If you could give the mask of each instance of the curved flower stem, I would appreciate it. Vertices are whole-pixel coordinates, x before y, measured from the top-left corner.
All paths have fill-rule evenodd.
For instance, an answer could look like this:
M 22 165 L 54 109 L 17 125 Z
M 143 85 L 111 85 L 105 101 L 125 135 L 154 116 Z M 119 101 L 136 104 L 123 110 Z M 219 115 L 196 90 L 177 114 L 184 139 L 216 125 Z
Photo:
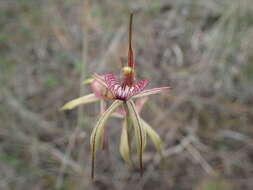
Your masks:
M 103 129 L 102 140 L 102 150 L 108 150 L 108 137 L 107 126 L 105 125 Z M 100 113 L 101 115 L 106 111 L 107 107 L 107 105 L 105 101 L 103 100 L 101 100 L 100 103 Z

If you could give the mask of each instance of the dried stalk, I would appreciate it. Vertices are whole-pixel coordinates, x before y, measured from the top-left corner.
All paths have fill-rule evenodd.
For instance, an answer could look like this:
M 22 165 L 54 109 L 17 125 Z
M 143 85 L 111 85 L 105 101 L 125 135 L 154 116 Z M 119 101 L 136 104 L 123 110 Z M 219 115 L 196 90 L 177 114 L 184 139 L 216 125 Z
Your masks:
M 84 93 L 84 88 L 82 84 L 83 79 L 85 78 L 87 65 L 88 59 L 88 50 L 89 46 L 88 37 L 89 26 L 88 22 L 89 10 L 89 4 L 90 4 L 89 0 L 83 0 L 82 16 L 82 22 L 81 20 L 83 38 L 82 47 L 82 64 L 80 78 L 80 95 L 81 97 Z M 74 147 L 75 141 L 76 141 L 76 137 L 79 133 L 84 123 L 84 109 L 81 105 L 78 109 L 77 124 L 77 125 L 74 131 L 70 137 L 68 143 L 59 173 L 58 180 L 57 178 L 56 188 L 60 189 L 62 187 L 63 183 L 63 175 L 66 169 L 67 162 L 69 158 Z
M 87 66 L 88 58 L 88 50 L 89 46 L 88 37 L 89 26 L 88 22 L 89 10 L 89 0 L 83 0 L 83 10 L 82 8 L 83 13 L 82 26 L 83 36 L 83 40 L 82 45 L 83 43 L 82 52 L 82 63 L 80 79 L 80 95 L 81 97 L 84 93 L 84 88 L 82 84 L 82 82 L 85 77 L 86 70 Z M 84 109 L 81 105 L 78 110 L 77 126 L 80 127 L 83 125 L 84 121 Z

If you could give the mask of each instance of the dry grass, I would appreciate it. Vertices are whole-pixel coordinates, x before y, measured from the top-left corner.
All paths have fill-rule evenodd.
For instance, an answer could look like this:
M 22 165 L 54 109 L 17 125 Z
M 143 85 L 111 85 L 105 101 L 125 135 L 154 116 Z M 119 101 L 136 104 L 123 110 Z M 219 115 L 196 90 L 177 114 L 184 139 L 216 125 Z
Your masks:
M 94 72 L 102 73 L 110 71 L 117 73 L 120 68 L 121 59 L 126 59 L 127 38 L 126 31 L 129 10 L 136 10 L 134 24 L 134 49 L 139 76 L 144 76 L 151 79 L 150 86 L 164 86 L 168 84 L 174 88 L 171 94 L 151 97 L 153 101 L 147 104 L 143 115 L 161 135 L 165 145 L 165 158 L 161 159 L 150 146 L 144 155 L 145 167 L 144 177 L 140 178 L 137 167 L 129 171 L 120 158 L 118 153 L 119 132 L 117 119 L 110 122 L 110 151 L 99 154 L 96 169 L 97 177 L 95 183 L 90 180 L 89 134 L 96 120 L 99 107 L 90 106 L 84 107 L 85 115 L 83 125 L 76 130 L 77 122 L 77 111 L 59 112 L 58 108 L 69 100 L 79 95 L 79 84 L 82 67 L 83 38 L 82 31 L 83 9 L 81 0 L 34 1 L 30 0 L 23 1 L 1 1 L 0 6 L 0 168 L 0 189 L 9 190 L 32 189 L 36 190 L 53 189 L 71 190 L 86 189 L 166 189 L 185 190 L 190 189 L 203 190 L 226 189 L 253 189 L 253 134 L 252 130 L 253 120 L 252 100 L 253 90 L 253 57 L 251 40 L 253 36 L 253 4 L 251 0 L 204 0 L 200 1 L 188 0 L 155 1 L 150 0 L 126 1 L 106 0 L 102 2 L 93 0 L 90 5 L 89 16 L 86 21 L 88 25 L 89 46 L 87 50 L 88 60 L 85 73 L 90 74 Z

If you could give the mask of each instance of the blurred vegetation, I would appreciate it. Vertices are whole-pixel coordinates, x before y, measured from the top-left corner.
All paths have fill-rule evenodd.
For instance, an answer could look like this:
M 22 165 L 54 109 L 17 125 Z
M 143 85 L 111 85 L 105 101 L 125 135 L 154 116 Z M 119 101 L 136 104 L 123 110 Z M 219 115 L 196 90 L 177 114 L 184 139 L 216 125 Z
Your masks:
M 86 189 L 166 189 L 185 190 L 189 189 L 212 190 L 240 189 L 249 190 L 253 189 L 253 98 L 253 42 L 253 2 L 249 0 L 140 0 L 134 1 L 114 0 L 94 1 L 90 2 L 88 18 L 83 22 L 83 0 L 45 0 L 41 1 L 27 0 L 5 0 L 0 2 L 0 154 L 0 189 L 7 190 L 34 189 L 38 190 L 51 189 L 71 190 Z M 84 62 L 86 76 L 96 72 L 100 74 L 107 72 L 119 73 L 122 61 L 127 59 L 127 26 L 129 11 L 135 11 L 133 40 L 136 65 L 139 76 L 144 76 L 150 79 L 150 86 L 173 86 L 171 93 L 152 97 L 143 114 L 161 136 L 164 141 L 165 157 L 163 162 L 158 162 L 156 152 L 149 145 L 144 155 L 145 165 L 145 175 L 140 179 L 137 167 L 129 170 L 117 154 L 120 132 L 117 120 L 110 123 L 109 151 L 98 155 L 95 183 L 90 180 L 89 134 L 97 118 L 98 107 L 85 106 L 84 125 L 77 129 L 77 111 L 59 112 L 59 108 L 67 101 L 79 96 L 81 70 Z M 82 55 L 84 45 L 83 38 L 88 41 L 87 60 L 83 60 Z M 83 33 L 83 27 L 87 28 L 88 33 Z M 85 91 L 89 91 L 89 87 L 85 87 Z

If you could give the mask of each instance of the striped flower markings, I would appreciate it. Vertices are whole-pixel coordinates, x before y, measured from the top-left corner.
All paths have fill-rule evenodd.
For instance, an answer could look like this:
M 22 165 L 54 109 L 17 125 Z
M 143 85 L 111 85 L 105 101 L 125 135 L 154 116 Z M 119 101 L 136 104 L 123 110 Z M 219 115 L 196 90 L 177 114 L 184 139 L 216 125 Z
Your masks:
M 129 85 L 121 84 L 117 81 L 116 80 L 114 75 L 112 74 L 106 74 L 104 78 L 106 83 L 107 87 L 113 95 L 114 98 L 117 99 L 124 101 L 126 101 L 130 99 L 133 96 L 137 94 L 143 90 L 147 84 L 149 82 L 145 79 L 141 80 L 140 82 L 131 86 Z
M 122 129 L 120 143 L 120 153 L 124 161 L 131 167 L 132 163 L 130 158 L 130 154 L 129 137 L 129 133 L 133 132 L 135 137 L 138 160 L 141 175 L 143 172 L 142 156 L 146 143 L 146 137 L 149 136 L 155 147 L 161 153 L 161 140 L 159 136 L 152 128 L 149 124 L 140 117 L 140 113 L 144 104 L 148 100 L 147 96 L 172 89 L 169 87 L 164 87 L 148 89 L 143 89 L 148 85 L 148 80 L 143 79 L 136 83 L 132 46 L 132 26 L 133 14 L 130 15 L 129 32 L 128 65 L 122 68 L 122 81 L 118 81 L 115 75 L 111 74 L 112 73 L 101 75 L 95 74 L 90 78 L 85 80 L 83 84 L 90 84 L 93 93 L 78 98 L 66 103 L 60 110 L 70 110 L 82 104 L 86 104 L 98 101 L 100 101 L 100 116 L 91 134 L 90 140 L 92 165 L 91 168 L 91 176 L 94 180 L 94 174 L 96 153 L 100 145 L 101 145 L 104 150 L 107 146 L 107 128 L 105 124 L 109 117 L 121 118 L 123 120 L 122 125 Z

